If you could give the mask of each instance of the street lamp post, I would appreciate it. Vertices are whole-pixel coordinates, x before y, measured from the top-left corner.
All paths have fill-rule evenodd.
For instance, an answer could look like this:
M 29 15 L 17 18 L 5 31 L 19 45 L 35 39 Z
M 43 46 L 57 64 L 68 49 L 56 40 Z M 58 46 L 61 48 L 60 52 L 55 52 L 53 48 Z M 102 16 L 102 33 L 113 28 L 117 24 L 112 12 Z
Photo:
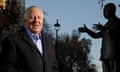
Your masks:
M 58 61 L 59 71 L 61 72 L 60 69 L 60 63 L 58 50 L 58 32 L 60 29 L 60 24 L 58 23 L 58 19 L 56 19 L 56 24 L 54 24 L 54 28 L 56 32 L 56 38 L 55 47 L 56 53 L 56 57 Z
M 56 50 L 57 52 L 58 44 L 58 32 L 60 29 L 60 24 L 58 23 L 58 19 L 56 19 L 56 24 L 54 24 L 54 28 L 56 32 L 56 45 L 55 43 Z

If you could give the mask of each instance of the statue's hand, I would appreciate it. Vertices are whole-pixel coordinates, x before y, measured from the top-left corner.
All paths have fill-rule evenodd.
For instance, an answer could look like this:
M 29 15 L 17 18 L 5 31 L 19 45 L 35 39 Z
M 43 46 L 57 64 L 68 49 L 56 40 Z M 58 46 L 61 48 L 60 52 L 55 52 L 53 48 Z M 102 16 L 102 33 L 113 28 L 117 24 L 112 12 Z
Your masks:
M 98 23 L 99 24 L 93 24 L 93 29 L 98 30 L 103 30 L 104 26 L 102 24 Z
M 84 23 L 84 27 L 79 27 L 78 31 L 81 32 L 86 32 L 87 30 L 87 28 L 85 24 Z

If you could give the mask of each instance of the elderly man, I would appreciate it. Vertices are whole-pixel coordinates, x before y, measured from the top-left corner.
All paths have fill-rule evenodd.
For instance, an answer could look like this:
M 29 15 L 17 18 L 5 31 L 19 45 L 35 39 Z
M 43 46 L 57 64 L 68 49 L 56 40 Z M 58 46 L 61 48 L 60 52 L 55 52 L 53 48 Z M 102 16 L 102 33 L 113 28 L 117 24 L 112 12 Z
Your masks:
M 2 45 L 2 51 L 0 61 L 0 72 L 58 72 L 58 67 L 56 59 L 55 52 L 53 47 L 54 47 L 50 39 L 42 32 L 43 25 L 43 21 L 44 15 L 43 17 L 43 12 L 39 7 L 35 6 L 29 6 L 31 7 L 27 8 L 24 14 L 24 26 L 19 32 L 12 34 L 9 35 L 3 40 Z

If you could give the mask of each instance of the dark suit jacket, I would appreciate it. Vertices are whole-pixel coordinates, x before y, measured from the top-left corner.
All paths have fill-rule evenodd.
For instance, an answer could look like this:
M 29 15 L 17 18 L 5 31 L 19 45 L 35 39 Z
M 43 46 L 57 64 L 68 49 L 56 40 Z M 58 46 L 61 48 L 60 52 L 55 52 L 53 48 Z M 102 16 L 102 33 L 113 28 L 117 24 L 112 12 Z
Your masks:
M 42 35 L 42 39 L 44 51 L 44 57 L 41 55 L 36 46 L 33 42 L 31 38 L 30 38 L 25 30 L 26 29 L 22 29 L 20 32 L 13 34 L 10 35 L 3 40 L 2 47 L 2 51 L 0 61 L 0 72 L 59 72 L 57 70 L 58 66 L 57 63 L 54 49 L 51 41 L 43 34 Z

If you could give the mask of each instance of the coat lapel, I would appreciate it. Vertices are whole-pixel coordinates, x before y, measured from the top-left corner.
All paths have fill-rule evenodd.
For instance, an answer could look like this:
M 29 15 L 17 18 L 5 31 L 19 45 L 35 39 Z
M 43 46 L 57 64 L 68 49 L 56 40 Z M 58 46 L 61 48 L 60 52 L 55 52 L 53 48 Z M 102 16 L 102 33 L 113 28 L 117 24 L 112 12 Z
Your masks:
M 38 52 L 39 52 L 39 55 L 40 53 L 37 47 L 32 40 L 25 30 L 24 28 L 21 32 L 22 36 L 22 39 L 29 45 Z
M 43 32 L 42 34 L 42 39 L 43 47 L 43 51 L 44 55 L 43 53 L 44 57 L 44 60 L 48 60 L 48 58 L 50 54 L 49 52 L 50 52 L 49 48 L 50 50 L 50 46 L 48 42 L 49 42 L 45 34 Z
M 42 40 L 43 52 L 43 54 L 44 58 L 46 54 L 45 55 L 46 49 L 46 44 L 44 35 L 42 33 Z

